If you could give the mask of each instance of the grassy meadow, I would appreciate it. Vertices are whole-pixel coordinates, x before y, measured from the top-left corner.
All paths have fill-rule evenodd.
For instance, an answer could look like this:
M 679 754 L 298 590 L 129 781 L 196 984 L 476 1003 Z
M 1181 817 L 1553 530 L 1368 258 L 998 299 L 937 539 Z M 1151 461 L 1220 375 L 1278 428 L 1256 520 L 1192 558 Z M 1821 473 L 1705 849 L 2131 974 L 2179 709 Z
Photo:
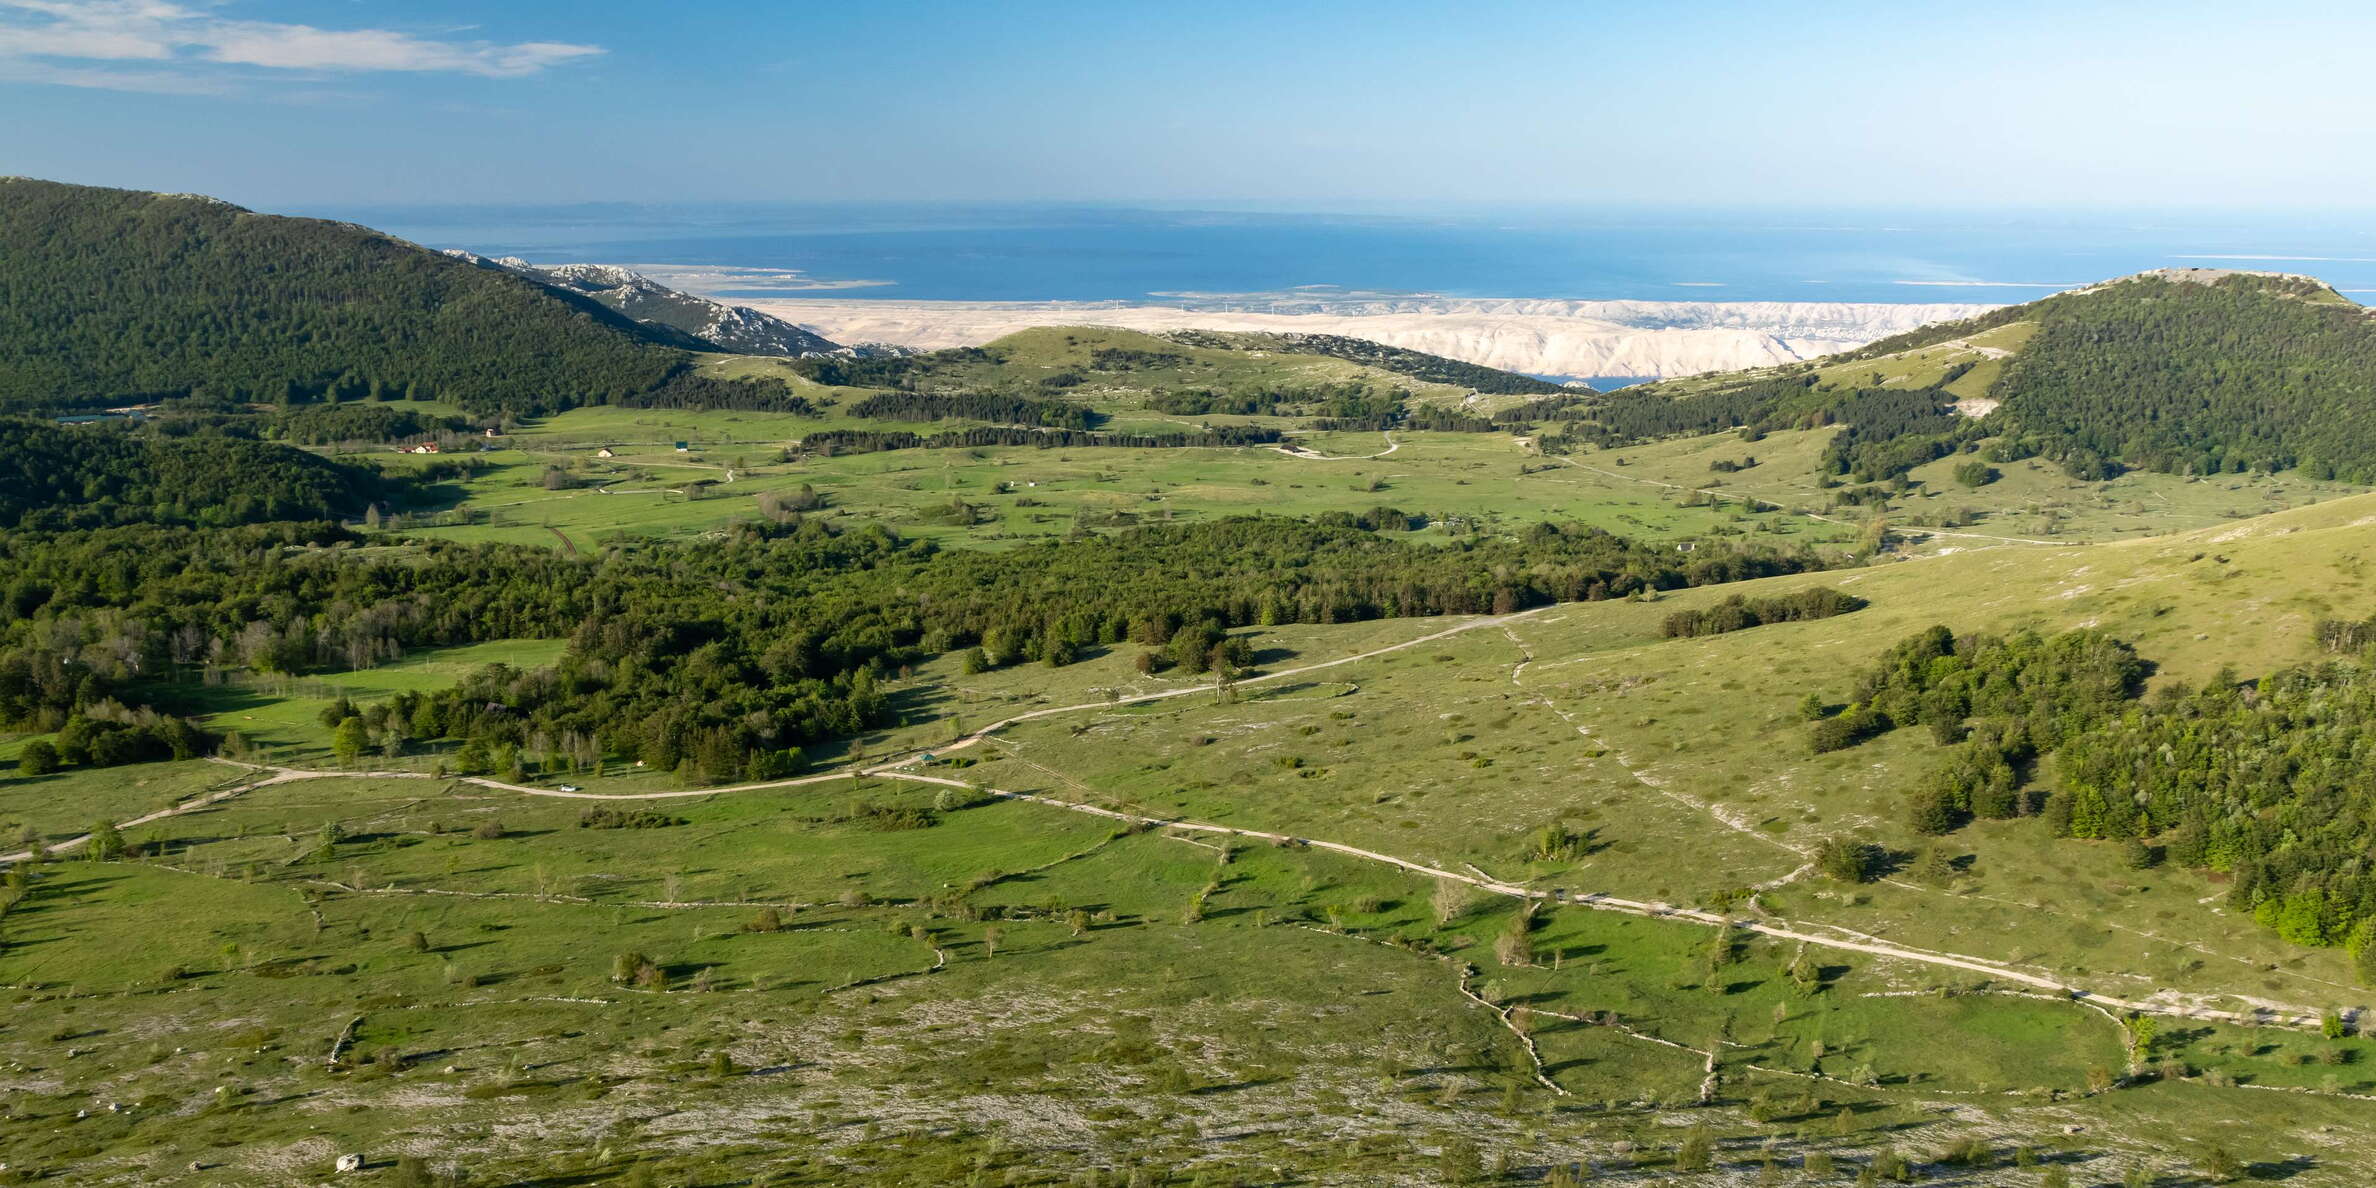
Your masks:
M 2364 617 L 2375 593 L 2376 497 L 2286 474 L 2077 482 L 2027 461 L 1964 489 L 1946 458 L 1877 514 L 1898 544 L 1857 567 L 1511 615 L 1244 628 L 1254 667 L 1234 688 L 1138 668 L 1136 644 L 968 674 L 954 652 L 881 676 L 899 724 L 807 751 L 801 779 L 708 791 L 618 758 L 566 778 L 591 800 L 446 778 L 447 744 L 411 742 L 338 771 L 323 711 L 451 685 L 484 664 L 552 665 L 565 641 L 522 639 L 416 651 L 367 670 L 161 682 L 156 697 L 242 739 L 254 768 L 201 760 L 23 775 L 24 735 L 0 739 L 0 834 L 43 847 L 177 805 L 186 809 L 124 830 L 122 856 L 18 863 L 0 931 L 0 1183 L 329 1183 L 339 1155 L 364 1156 L 356 1183 L 594 1185 L 1756 1184 L 1918 1182 L 1961 1185 L 2200 1184 L 2232 1159 L 2254 1178 L 2317 1188 L 2376 1178 L 2376 1041 L 2181 1016 L 2182 1009 L 2356 1011 L 2369 1001 L 2340 950 L 2293 947 L 2222 905 L 2223 887 L 2197 871 L 2128 868 L 2109 845 L 2050 838 L 2039 820 L 1984 821 L 1926 840 L 1904 821 L 1905 792 L 1946 760 L 1921 729 L 1813 755 L 1802 700 L 1842 701 L 1876 655 L 1936 622 L 1963 633 L 2096 627 L 2134 643 L 2162 687 L 2313 659 L 2319 619 Z M 1250 420 L 1291 431 L 1297 448 L 993 448 L 815 456 L 793 447 L 823 429 L 952 429 L 852 417 L 866 390 L 815 385 L 777 359 L 709 359 L 714 375 L 782 377 L 819 414 L 586 408 L 520 424 L 469 474 L 379 529 L 391 555 L 413 540 L 501 541 L 588 552 L 615 538 L 709 534 L 807 489 L 829 516 L 971 549 L 1183 519 L 1400 509 L 1433 522 L 1415 541 L 1568 519 L 1660 542 L 1736 534 L 1834 548 L 1865 538 L 1877 513 L 1838 507 L 1818 468 L 1831 428 L 1550 451 L 1534 432 L 1323 432 L 1297 418 L 1165 418 L 1149 406 L 1158 389 L 1383 382 L 1470 412 L 1510 404 L 1344 362 L 1061 328 L 1006 339 L 997 362 L 956 362 L 926 378 L 947 391 L 1017 384 L 1100 409 L 1110 430 L 1165 433 Z M 1972 393 L 2028 331 L 2019 323 L 1971 339 L 1822 370 L 1822 383 L 1924 387 L 1960 363 Z M 1825 586 L 1867 600 L 1848 615 L 1669 640 L 1669 614 Z M 1974 969 L 1854 948 L 1879 941 L 1928 956 L 1975 960 L 2164 1008 L 2146 1019 Z M 1570 900 L 1587 892 L 1790 927 L 1816 944 Z M 1883 878 L 1842 884 L 1812 869 L 1823 842 L 1844 836 L 1889 856 Z M 1387 860 L 1562 897 L 1524 901 Z M 1934 845 L 1952 872 L 1920 874 L 1914 857 Z

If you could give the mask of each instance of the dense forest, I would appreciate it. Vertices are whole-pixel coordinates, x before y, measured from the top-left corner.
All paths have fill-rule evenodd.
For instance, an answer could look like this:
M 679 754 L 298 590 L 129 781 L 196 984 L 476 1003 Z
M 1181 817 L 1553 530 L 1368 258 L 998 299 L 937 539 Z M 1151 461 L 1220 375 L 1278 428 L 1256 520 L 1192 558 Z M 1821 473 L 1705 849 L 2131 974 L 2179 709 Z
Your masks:
M 723 779 L 793 761 L 792 748 L 881 724 L 890 709 L 874 682 L 927 655 L 978 646 L 989 663 L 1066 663 L 1097 648 L 1261 624 L 1490 612 L 1818 568 L 1813 554 L 1709 546 L 1687 556 L 1586 528 L 1543 525 L 1515 536 L 1474 536 L 1434 546 L 1404 541 L 1405 513 L 1300 521 L 1262 517 L 1149 528 L 992 553 L 944 552 L 873 527 L 842 532 L 815 518 L 740 527 L 718 543 L 626 543 L 584 559 L 526 547 L 438 545 L 356 554 L 352 536 L 330 524 L 265 524 L 202 533 L 137 526 L 67 534 L 15 532 L 0 540 L 0 725 L 49 730 L 107 700 L 133 705 L 151 680 L 235 667 L 291 673 L 371 664 L 413 647 L 519 637 L 570 637 L 568 656 L 552 671 L 487 674 L 458 694 L 427 697 L 414 737 L 578 740 L 561 750 L 693 759 L 698 779 Z
M 2038 438 L 2045 455 L 2092 454 L 2141 469 L 2198 474 L 2300 468 L 2315 476 L 2376 483 L 2376 424 L 2363 414 L 2376 400 L 2376 325 L 2364 309 L 2307 280 L 2237 276 L 2209 284 L 2139 277 L 2090 294 L 2053 299 L 2038 306 L 2039 330 L 2010 362 L 1993 390 L 2012 429 Z
M 2248 683 L 2225 673 L 2198 691 L 2177 685 L 2139 697 L 2148 667 L 2127 644 L 2092 630 L 2036 635 L 1958 637 L 1936 626 L 1893 647 L 1858 680 L 1854 700 L 1836 712 L 1810 702 L 1815 750 L 1838 749 L 1899 726 L 1924 725 L 1949 752 L 1946 763 L 1907 797 L 1910 822 L 1919 833 L 1945 834 L 1972 818 L 2038 817 L 2058 836 L 2118 843 L 2118 861 L 2135 868 L 2168 862 L 2228 875 L 2227 902 L 2296 944 L 2350 946 L 2364 979 L 2376 984 L 2376 881 L 2364 868 L 2376 844 L 2376 798 L 2364 774 L 2376 763 L 2376 672 L 2365 659 L 2342 659 L 2285 669 Z M 2364 648 L 2365 624 L 2332 624 L 2324 634 L 2338 652 Z
M 1080 430 L 1092 430 L 1106 418 L 1087 406 L 1061 401 L 1036 400 L 1004 395 L 976 394 L 941 395 L 896 391 L 870 396 L 847 407 L 850 415 L 871 419 L 910 421 L 969 419 L 1019 425 Z
M 283 441 L 305 445 L 322 445 L 358 441 L 384 443 L 427 438 L 436 434 L 460 432 L 468 427 L 462 418 L 443 417 L 369 401 L 363 402 L 301 405 L 281 410 L 267 420 L 268 430 Z M 194 410 L 183 408 L 184 415 Z
M 2366 870 L 2367 855 L 2376 850 L 2376 800 L 2366 775 L 2376 763 L 2376 678 L 2363 662 L 2337 661 L 2283 670 L 2248 684 L 2218 679 L 2199 691 L 2177 690 L 2134 707 L 2066 744 L 2057 756 L 2061 784 L 2048 813 L 2068 836 L 2157 844 L 2148 857 L 2229 873 L 2228 902 L 2297 944 L 2348 944 L 2376 968 L 2376 881 Z
M 1950 454 L 1989 435 L 1987 423 L 1957 416 L 1951 408 L 1955 398 L 1944 389 L 1967 369 L 1951 368 L 1937 383 L 1919 388 L 1819 388 L 1811 375 L 1758 380 L 1679 397 L 1662 394 L 1655 386 L 1620 391 L 1581 408 L 1551 406 L 1546 419 L 1578 421 L 1570 433 L 1608 447 L 1673 435 L 1701 435 L 1739 429 L 1752 438 L 1774 431 L 1840 425 L 1821 458 L 1824 472 L 1870 483 L 1900 477 L 1916 466 Z
M 86 407 L 197 394 L 286 403 L 386 395 L 452 400 L 474 411 L 548 411 L 581 403 L 630 401 L 684 373 L 689 355 L 597 303 L 502 271 L 482 268 L 353 225 L 255 214 L 212 199 L 76 186 L 21 178 L 0 180 L 0 410 Z
M 1407 394 L 1399 391 L 1385 391 L 1358 380 L 1338 383 L 1289 384 L 1275 383 L 1241 385 L 1226 391 L 1203 388 L 1157 390 L 1150 395 L 1149 404 L 1155 411 L 1180 416 L 1227 415 L 1299 415 L 1338 418 L 1386 418 L 1398 414 Z
M 802 416 L 820 416 L 821 410 L 810 400 L 777 381 L 757 379 L 723 379 L 679 369 L 654 387 L 585 402 L 606 403 L 623 407 L 701 411 L 718 410 L 779 412 Z
M 175 438 L 149 435 L 114 425 L 64 427 L 33 420 L 0 418 L 0 528 L 68 529 L 146 523 L 215 527 L 271 520 L 309 520 L 353 516 L 390 493 L 378 474 L 287 447 L 230 437 Z
M 2365 309 L 2304 278 L 2237 274 L 2204 281 L 2138 277 L 1888 339 L 1838 358 L 1845 361 L 1916 349 L 2019 321 L 2038 326 L 1986 393 L 2001 404 L 1991 416 L 1973 422 L 1954 417 L 1945 391 L 1971 364 L 1951 368 L 1927 389 L 1818 389 L 1812 373 L 1762 379 L 1676 396 L 1658 384 L 1611 394 L 1580 413 L 1579 438 L 1611 446 L 1670 435 L 1844 424 L 1826 457 L 1830 471 L 1869 481 L 1890 477 L 1988 436 L 1999 458 L 2045 456 L 2079 479 L 2107 479 L 2124 467 L 2191 474 L 2299 469 L 2314 477 L 2376 483 L 2376 424 L 2361 414 L 2376 398 L 2376 325 Z

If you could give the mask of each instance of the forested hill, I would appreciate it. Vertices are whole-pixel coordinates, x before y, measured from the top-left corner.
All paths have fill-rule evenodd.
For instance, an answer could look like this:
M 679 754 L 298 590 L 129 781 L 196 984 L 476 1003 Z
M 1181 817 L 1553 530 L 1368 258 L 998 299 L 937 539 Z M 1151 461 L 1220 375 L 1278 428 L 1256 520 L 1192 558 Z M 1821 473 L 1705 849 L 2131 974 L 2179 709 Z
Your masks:
M 356 515 L 385 492 L 376 473 L 275 444 L 229 437 L 165 438 L 101 426 L 67 428 L 28 419 L 0 419 L 0 528 L 79 529 L 139 523 L 217 527 L 268 521 L 326 520 Z
M 2039 305 L 2038 330 L 2007 365 L 1995 391 L 2014 426 L 2047 447 L 2090 452 L 2140 468 L 2165 471 L 2281 470 L 2298 466 L 2317 476 L 2376 482 L 2376 322 L 2364 308 L 2304 278 L 2235 274 L 2209 282 L 2145 276 Z
M 1216 332 L 1194 330 L 1173 332 L 1162 336 L 1184 345 L 1240 350 L 1264 350 L 1337 358 L 1431 382 L 1465 386 L 1483 394 L 1557 396 L 1574 394 L 1575 389 L 1517 373 L 1351 337 L 1300 333 Z
M 2127 468 L 2194 474 L 2300 469 L 2314 477 L 2376 483 L 2376 316 L 2325 286 L 2302 276 L 2175 268 L 2131 277 L 1887 339 L 1843 356 L 1724 380 L 1660 384 L 1610 397 L 1589 415 L 1606 437 L 1623 440 L 1670 433 L 1847 423 L 1862 441 L 1834 453 L 1840 472 L 1881 479 L 1958 447 L 1992 439 L 1996 459 L 2042 455 L 2089 479 Z M 1951 407 L 1959 400 L 1981 420 L 1959 420 Z
M 0 178 L 0 410 L 71 408 L 194 394 L 267 401 L 350 398 L 378 394 L 442 398 L 481 412 L 546 410 L 583 403 L 628 402 L 682 379 L 689 356 L 646 328 L 596 303 L 500 270 L 485 269 L 352 224 L 255 214 L 215 199 Z

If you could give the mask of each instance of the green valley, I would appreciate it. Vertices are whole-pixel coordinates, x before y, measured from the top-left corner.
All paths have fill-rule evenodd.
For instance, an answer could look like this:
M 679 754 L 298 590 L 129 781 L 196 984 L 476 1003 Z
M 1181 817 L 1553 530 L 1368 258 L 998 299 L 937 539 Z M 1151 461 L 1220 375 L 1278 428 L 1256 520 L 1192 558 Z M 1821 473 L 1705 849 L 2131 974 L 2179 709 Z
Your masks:
M 2376 717 L 2376 439 L 2362 440 L 2367 311 L 2298 278 L 2189 272 L 2118 280 L 1804 363 L 1599 392 L 1337 336 L 1050 327 L 946 352 L 790 346 L 756 355 L 625 315 L 548 272 L 438 255 L 357 227 L 254 215 L 223 203 L 13 180 L 0 192 L 0 832 L 2 1183 L 317 1183 L 468 1184 L 2201 1184 L 2359 1185 L 2376 1173 L 2376 898 L 2366 769 Z M 62 298 L 90 251 L 121 267 Z M 725 315 L 637 288 L 678 322 Z

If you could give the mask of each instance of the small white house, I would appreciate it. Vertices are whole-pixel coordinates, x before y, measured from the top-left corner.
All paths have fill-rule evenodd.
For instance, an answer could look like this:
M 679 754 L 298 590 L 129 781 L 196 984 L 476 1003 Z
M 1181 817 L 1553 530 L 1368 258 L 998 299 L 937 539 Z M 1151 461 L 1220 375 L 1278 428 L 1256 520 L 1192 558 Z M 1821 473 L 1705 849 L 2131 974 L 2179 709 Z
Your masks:
M 617 456 L 616 451 L 611 447 L 605 446 L 596 451 L 597 458 L 609 459 Z

